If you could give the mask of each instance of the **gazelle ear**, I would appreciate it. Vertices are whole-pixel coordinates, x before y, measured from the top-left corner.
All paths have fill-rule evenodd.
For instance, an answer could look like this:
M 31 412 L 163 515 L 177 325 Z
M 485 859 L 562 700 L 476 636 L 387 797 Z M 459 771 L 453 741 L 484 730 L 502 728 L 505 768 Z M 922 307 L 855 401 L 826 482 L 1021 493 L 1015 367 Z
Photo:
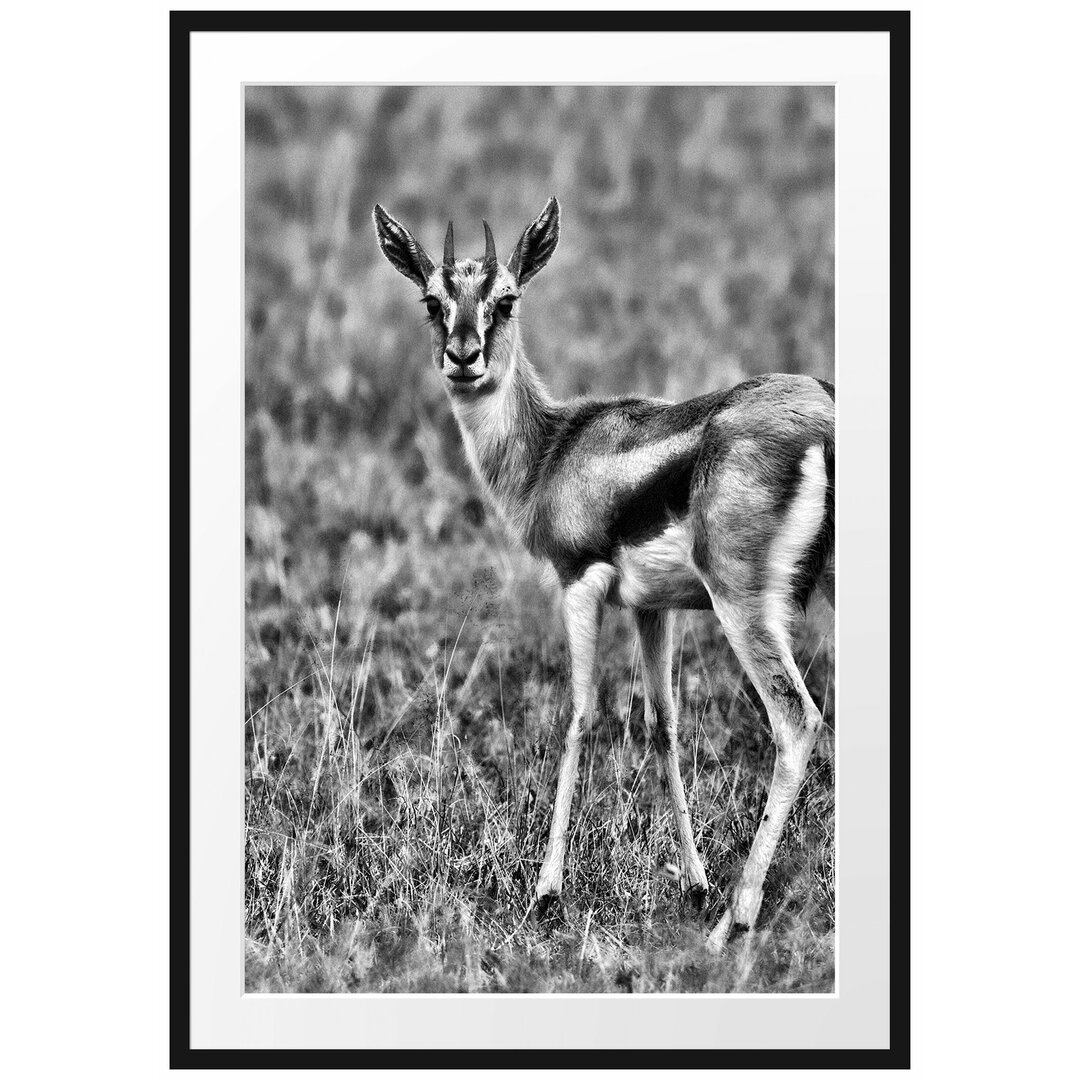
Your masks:
M 416 283 L 422 290 L 426 289 L 428 280 L 434 269 L 434 265 L 422 247 L 404 226 L 395 219 L 380 205 L 376 204 L 373 211 L 373 217 L 378 240 L 382 251 L 392 266 L 405 276 Z
M 559 237 L 560 209 L 557 199 L 553 196 L 548 201 L 540 215 L 536 219 L 523 233 L 507 265 L 508 270 L 513 274 L 519 285 L 523 285 L 535 275 L 547 263 L 554 251 Z

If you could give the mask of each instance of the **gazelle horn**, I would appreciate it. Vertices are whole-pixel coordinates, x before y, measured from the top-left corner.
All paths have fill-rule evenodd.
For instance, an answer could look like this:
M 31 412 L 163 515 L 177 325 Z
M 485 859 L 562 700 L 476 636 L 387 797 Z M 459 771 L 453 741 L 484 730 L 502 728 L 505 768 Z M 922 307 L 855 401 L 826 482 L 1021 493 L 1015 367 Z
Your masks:
M 444 266 L 451 267 L 455 264 L 453 227 L 452 220 L 448 225 L 444 243 L 444 247 L 443 260 Z
M 485 253 L 484 262 L 486 267 L 494 267 L 497 263 L 497 258 L 494 238 L 491 230 L 486 220 L 484 220 L 483 225 L 485 233 Z

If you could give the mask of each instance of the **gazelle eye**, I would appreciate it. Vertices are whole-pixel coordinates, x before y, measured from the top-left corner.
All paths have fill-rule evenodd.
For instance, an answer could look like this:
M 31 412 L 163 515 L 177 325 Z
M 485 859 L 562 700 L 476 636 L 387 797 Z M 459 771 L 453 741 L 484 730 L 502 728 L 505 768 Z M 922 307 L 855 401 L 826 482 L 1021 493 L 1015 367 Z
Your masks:
M 496 306 L 499 314 L 504 318 L 508 318 L 512 315 L 515 301 L 515 298 L 507 296 L 499 300 Z
M 429 315 L 433 318 L 439 317 L 442 312 L 442 304 L 437 298 L 431 297 L 425 297 L 424 301 Z

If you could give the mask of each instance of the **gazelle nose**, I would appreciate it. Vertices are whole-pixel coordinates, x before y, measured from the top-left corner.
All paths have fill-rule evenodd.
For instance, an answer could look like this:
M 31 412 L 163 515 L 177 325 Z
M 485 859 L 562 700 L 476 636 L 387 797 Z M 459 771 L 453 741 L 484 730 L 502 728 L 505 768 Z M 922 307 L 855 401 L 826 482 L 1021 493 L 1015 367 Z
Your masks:
M 469 366 L 477 360 L 481 354 L 480 348 L 475 348 L 470 352 L 463 356 L 452 348 L 448 346 L 445 351 L 447 356 L 453 364 L 463 368 Z

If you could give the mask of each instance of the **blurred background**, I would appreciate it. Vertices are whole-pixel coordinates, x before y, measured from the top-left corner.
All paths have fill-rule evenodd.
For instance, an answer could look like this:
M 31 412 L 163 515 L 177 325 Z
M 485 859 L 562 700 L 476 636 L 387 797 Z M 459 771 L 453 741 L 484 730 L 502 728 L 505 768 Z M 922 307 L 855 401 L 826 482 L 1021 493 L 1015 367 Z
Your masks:
M 370 215 L 377 201 L 406 225 L 438 262 L 447 222 L 453 218 L 458 258 L 483 253 L 482 217 L 492 225 L 502 261 L 552 193 L 563 211 L 560 245 L 547 268 L 531 283 L 520 311 L 525 350 L 556 396 L 643 394 L 681 400 L 772 370 L 833 378 L 834 107 L 832 87 L 637 87 L 633 86 L 383 87 L 248 87 L 246 101 L 247 726 L 249 759 L 249 914 L 255 939 L 273 941 L 268 912 L 282 909 L 282 837 L 305 836 L 340 855 L 287 888 L 309 890 L 299 925 L 317 927 L 365 909 L 377 885 L 338 844 L 390 842 L 394 815 L 364 804 L 364 778 L 403 755 L 443 770 L 431 734 L 446 728 L 491 785 L 489 806 L 541 815 L 521 835 L 540 845 L 547 802 L 546 749 L 565 691 L 562 635 L 554 590 L 537 564 L 507 543 L 477 495 L 431 354 L 419 291 L 390 267 L 378 249 Z M 711 617 L 680 622 L 680 698 L 708 738 L 712 755 L 694 756 L 698 796 L 718 802 L 728 764 L 766 771 L 771 750 L 756 702 Z M 620 619 L 610 619 L 602 678 L 610 723 L 627 735 L 641 724 L 640 686 L 628 678 L 632 644 Z M 746 821 L 714 806 L 707 815 L 716 859 L 753 833 L 755 800 Z M 808 685 L 829 719 L 831 658 L 816 636 L 808 647 Z M 323 767 L 336 754 L 333 732 L 348 734 L 336 788 Z M 825 770 L 820 814 L 831 836 L 831 773 Z M 320 818 L 320 798 L 338 791 L 334 821 Z M 523 882 L 534 856 L 519 854 Z M 598 795 L 598 821 L 612 811 Z M 518 898 L 502 896 L 514 919 Z
M 248 406 L 286 431 L 339 434 L 361 430 L 374 439 L 403 437 L 423 416 L 440 426 L 445 413 L 439 380 L 430 377 L 417 297 L 405 282 L 392 279 L 373 239 L 371 205 L 381 201 L 438 259 L 447 222 L 454 219 L 459 252 L 482 254 L 481 217 L 492 223 L 503 260 L 551 193 L 563 203 L 563 228 L 558 254 L 523 308 L 530 354 L 557 394 L 636 392 L 686 397 L 768 370 L 831 376 L 833 337 L 833 96 L 832 87 L 399 87 L 249 87 L 247 101 Z

